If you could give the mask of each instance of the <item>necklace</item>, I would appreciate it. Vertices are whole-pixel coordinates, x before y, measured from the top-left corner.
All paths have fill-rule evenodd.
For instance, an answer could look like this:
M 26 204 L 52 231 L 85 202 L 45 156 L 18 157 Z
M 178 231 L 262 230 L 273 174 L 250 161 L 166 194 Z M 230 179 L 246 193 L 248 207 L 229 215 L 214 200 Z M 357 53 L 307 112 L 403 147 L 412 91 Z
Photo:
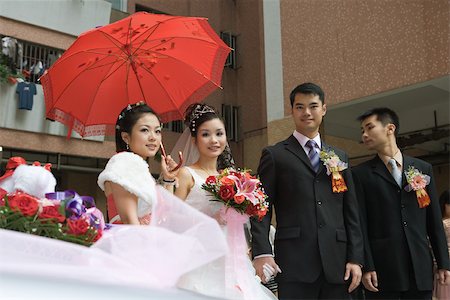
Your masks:
M 198 166 L 203 172 L 207 174 L 207 176 L 213 176 L 217 175 L 217 170 L 211 171 L 210 169 L 209 171 L 206 169 L 200 166 Z

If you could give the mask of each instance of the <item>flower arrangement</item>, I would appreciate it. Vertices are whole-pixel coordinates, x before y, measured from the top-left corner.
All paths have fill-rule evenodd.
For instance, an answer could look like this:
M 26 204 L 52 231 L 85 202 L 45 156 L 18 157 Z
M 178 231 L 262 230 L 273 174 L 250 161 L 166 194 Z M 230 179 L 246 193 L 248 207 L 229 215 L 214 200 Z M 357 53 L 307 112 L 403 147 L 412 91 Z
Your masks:
M 405 171 L 405 174 L 408 184 L 404 189 L 408 192 L 415 190 L 418 202 L 420 208 L 424 208 L 430 204 L 430 199 L 428 194 L 424 188 L 430 183 L 430 176 L 426 175 L 422 173 L 417 169 L 412 166 L 408 166 L 410 167 Z
M 105 225 L 102 213 L 96 208 L 92 197 L 84 196 L 79 196 L 76 192 L 71 190 L 46 194 L 44 198 L 40 199 L 29 194 L 19 191 L 12 193 L 8 193 L 0 188 L 0 228 L 22 232 L 56 239 L 71 242 L 82 245 L 90 246 L 101 237 Z
M 265 193 L 260 180 L 250 174 L 250 170 L 237 170 L 230 168 L 226 168 L 218 176 L 209 176 L 206 181 L 202 186 L 203 189 L 211 193 L 214 198 L 212 201 L 218 201 L 224 204 L 228 208 L 233 208 L 242 214 L 246 214 L 252 217 L 256 217 L 260 220 L 265 216 L 268 210 L 267 196 Z
M 320 153 L 320 158 L 327 170 L 327 175 L 332 175 L 332 189 L 333 193 L 339 193 L 346 192 L 348 189 L 345 182 L 341 172 L 348 168 L 348 164 L 340 160 L 339 156 L 335 154 L 335 152 L 331 150 L 330 151 L 322 150 Z

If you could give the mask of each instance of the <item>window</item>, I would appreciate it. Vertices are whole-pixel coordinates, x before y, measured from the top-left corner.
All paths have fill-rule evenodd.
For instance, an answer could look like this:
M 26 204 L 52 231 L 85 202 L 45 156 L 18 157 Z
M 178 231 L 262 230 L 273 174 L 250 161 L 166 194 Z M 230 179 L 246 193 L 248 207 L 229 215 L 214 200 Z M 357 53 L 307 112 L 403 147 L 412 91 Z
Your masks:
M 167 123 L 163 123 L 163 128 L 167 129 L 173 132 L 175 132 L 182 133 L 184 130 L 184 125 L 182 120 L 178 120 L 176 121 L 172 121 Z
M 141 11 L 156 14 L 164 14 L 169 15 L 168 13 L 154 9 L 138 4 L 136 4 L 135 7 L 135 12 L 137 12 Z
M 229 54 L 225 63 L 225 67 L 230 67 L 228 68 L 236 69 L 237 67 L 236 54 L 236 36 L 228 32 L 221 32 L 220 35 L 221 39 L 225 42 L 225 44 L 231 48 L 231 52 Z
M 127 1 L 125 0 L 105 0 L 112 4 L 112 9 L 118 10 L 124 12 L 128 11 L 127 10 Z
M 222 104 L 222 116 L 224 120 L 228 140 L 232 141 L 237 142 L 240 140 L 240 107 L 238 107 L 230 105 Z
M 65 50 L 45 46 L 9 37 L 1 36 L 2 40 L 2 44 L 7 40 L 8 46 L 7 56 L 4 51 L 2 54 L 2 59 L 1 63 L 6 64 L 10 69 L 13 74 L 20 73 L 24 75 L 29 82 L 39 83 L 38 80 L 48 68 L 55 63 L 55 62 L 62 54 Z

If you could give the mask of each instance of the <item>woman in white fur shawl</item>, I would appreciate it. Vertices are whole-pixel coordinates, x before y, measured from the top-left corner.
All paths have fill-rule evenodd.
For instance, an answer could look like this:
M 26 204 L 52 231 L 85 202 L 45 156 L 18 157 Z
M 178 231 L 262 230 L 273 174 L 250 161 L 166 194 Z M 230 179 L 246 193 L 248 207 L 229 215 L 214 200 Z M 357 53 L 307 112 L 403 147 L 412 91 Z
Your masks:
M 155 193 L 154 189 L 155 183 L 149 170 L 148 159 L 154 157 L 161 145 L 161 124 L 156 114 L 143 102 L 139 102 L 133 106 L 129 105 L 123 109 L 118 118 L 116 125 L 116 148 L 117 154 L 112 157 L 104 170 L 99 176 L 98 183 L 107 196 L 108 214 L 111 223 L 134 224 L 149 224 L 151 208 Z M 177 171 L 176 163 L 170 156 L 162 157 L 161 166 L 163 185 L 169 189 L 173 188 Z

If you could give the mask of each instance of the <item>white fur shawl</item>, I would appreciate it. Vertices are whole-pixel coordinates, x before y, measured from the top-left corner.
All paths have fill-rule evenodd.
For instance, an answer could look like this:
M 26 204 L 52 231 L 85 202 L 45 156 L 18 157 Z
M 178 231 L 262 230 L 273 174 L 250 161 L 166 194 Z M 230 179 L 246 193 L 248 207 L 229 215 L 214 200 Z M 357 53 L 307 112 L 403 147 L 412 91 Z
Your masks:
M 104 184 L 106 181 L 110 181 L 122 186 L 125 189 L 138 197 L 138 216 L 140 217 L 151 212 L 152 205 L 153 205 L 157 198 L 154 178 L 151 176 L 148 165 L 141 157 L 133 153 L 127 152 L 121 152 L 114 155 L 108 162 L 105 168 L 98 177 L 98 185 L 103 190 L 105 189 Z

